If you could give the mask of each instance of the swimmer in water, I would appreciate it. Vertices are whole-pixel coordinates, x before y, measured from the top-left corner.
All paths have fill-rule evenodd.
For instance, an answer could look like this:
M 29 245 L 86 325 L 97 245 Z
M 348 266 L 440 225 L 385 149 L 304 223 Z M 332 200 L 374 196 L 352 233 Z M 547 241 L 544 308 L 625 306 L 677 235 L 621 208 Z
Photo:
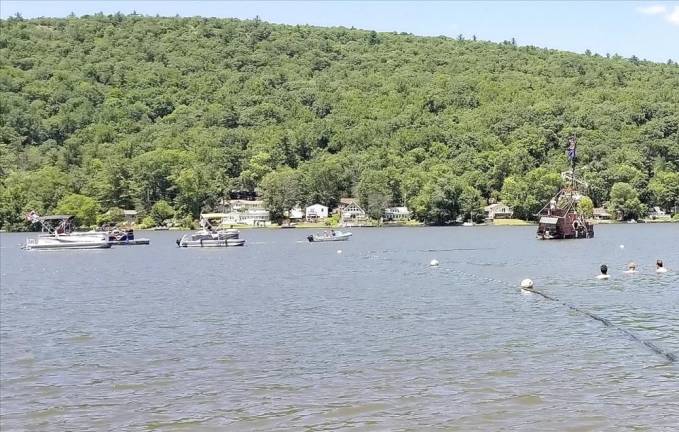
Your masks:
M 668 269 L 663 266 L 663 261 L 659 259 L 656 262 L 656 272 L 659 273 L 666 273 Z
M 607 265 L 603 264 L 600 268 L 601 274 L 597 276 L 596 277 L 596 278 L 601 280 L 605 279 L 609 279 L 610 276 L 607 273 L 608 269 Z
M 623 273 L 630 274 L 636 273 L 638 272 L 636 266 L 637 265 L 633 262 L 630 262 L 628 265 L 628 269 Z

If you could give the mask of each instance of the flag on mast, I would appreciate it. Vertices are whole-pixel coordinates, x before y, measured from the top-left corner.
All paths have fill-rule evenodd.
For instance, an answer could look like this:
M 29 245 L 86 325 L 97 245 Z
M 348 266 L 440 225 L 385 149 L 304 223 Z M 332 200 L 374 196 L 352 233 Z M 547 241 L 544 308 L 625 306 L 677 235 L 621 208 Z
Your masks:
M 574 161 L 576 157 L 576 146 L 577 144 L 575 135 L 574 135 L 569 138 L 567 152 L 566 151 L 569 161 Z

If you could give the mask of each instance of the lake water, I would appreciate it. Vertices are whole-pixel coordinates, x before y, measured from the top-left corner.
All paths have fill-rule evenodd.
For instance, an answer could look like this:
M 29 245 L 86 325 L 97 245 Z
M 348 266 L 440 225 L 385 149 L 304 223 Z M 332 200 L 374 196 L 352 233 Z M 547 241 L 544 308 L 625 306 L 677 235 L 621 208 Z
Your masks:
M 478 431 L 499 430 L 570 431 L 675 430 L 679 421 L 679 367 L 619 330 L 623 328 L 679 356 L 679 225 L 597 225 L 594 240 L 534 241 L 534 227 L 476 227 L 357 229 L 349 242 L 311 244 L 304 241 L 307 230 L 242 230 L 245 248 L 211 249 L 178 249 L 174 242 L 179 232 L 138 233 L 139 237 L 151 237 L 151 245 L 95 251 L 24 251 L 17 248 L 27 235 L 1 234 L 1 431 L 128 430 L 132 431 L 379 430 L 421 430 Z M 524 277 L 532 278 L 539 290 L 611 321 L 611 327 L 556 302 L 516 289 Z M 602 263 L 608 264 L 612 278 L 608 282 L 593 279 Z M 673 271 L 657 276 L 653 265 L 658 257 Z M 630 259 L 639 264 L 639 275 L 621 274 Z M 432 258 L 441 262 L 438 268 L 427 267 Z

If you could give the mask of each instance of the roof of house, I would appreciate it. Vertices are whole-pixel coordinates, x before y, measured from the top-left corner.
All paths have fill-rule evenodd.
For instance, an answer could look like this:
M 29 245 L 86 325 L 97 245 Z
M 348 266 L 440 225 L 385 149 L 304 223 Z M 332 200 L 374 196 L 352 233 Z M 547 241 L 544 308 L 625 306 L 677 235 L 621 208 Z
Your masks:
M 349 198 L 340 198 L 340 203 L 343 204 L 348 204 L 357 203 L 357 199 L 355 198 L 347 197 Z
M 490 211 L 500 207 L 506 207 L 506 208 L 511 210 L 511 208 L 507 205 L 501 202 L 496 203 L 486 206 L 484 208 L 485 211 Z
M 123 210 L 124 215 L 129 216 L 127 215 L 132 216 L 136 215 L 139 213 L 135 210 Z
M 409 209 L 406 207 L 391 207 L 385 209 L 385 212 L 396 213 L 404 213 L 402 214 L 410 213 Z
M 609 215 L 611 214 L 607 212 L 605 208 L 601 207 L 597 208 L 594 208 L 593 210 L 593 214 L 598 215 Z
M 311 205 L 306 207 L 306 209 L 313 208 L 315 207 L 316 208 L 320 207 L 325 208 L 327 209 L 328 207 L 321 204 L 313 204 Z
M 229 204 L 233 205 L 236 204 L 243 204 L 262 205 L 264 202 L 261 200 L 250 200 L 234 199 L 236 200 L 231 200 L 230 199 Z

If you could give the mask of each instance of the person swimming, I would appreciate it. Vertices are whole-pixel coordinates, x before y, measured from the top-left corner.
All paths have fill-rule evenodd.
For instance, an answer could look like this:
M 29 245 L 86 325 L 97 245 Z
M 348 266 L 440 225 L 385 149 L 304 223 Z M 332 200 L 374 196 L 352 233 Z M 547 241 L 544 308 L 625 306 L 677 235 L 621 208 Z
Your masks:
M 656 272 L 659 273 L 666 273 L 668 269 L 663 266 L 663 261 L 659 259 L 656 262 Z
M 630 274 L 639 272 L 637 270 L 636 264 L 634 262 L 630 262 L 627 267 L 628 269 L 623 273 Z
M 608 269 L 607 265 L 603 264 L 602 264 L 600 268 L 601 275 L 600 273 L 596 278 L 601 280 L 604 279 L 609 279 L 610 276 L 607 273 Z

